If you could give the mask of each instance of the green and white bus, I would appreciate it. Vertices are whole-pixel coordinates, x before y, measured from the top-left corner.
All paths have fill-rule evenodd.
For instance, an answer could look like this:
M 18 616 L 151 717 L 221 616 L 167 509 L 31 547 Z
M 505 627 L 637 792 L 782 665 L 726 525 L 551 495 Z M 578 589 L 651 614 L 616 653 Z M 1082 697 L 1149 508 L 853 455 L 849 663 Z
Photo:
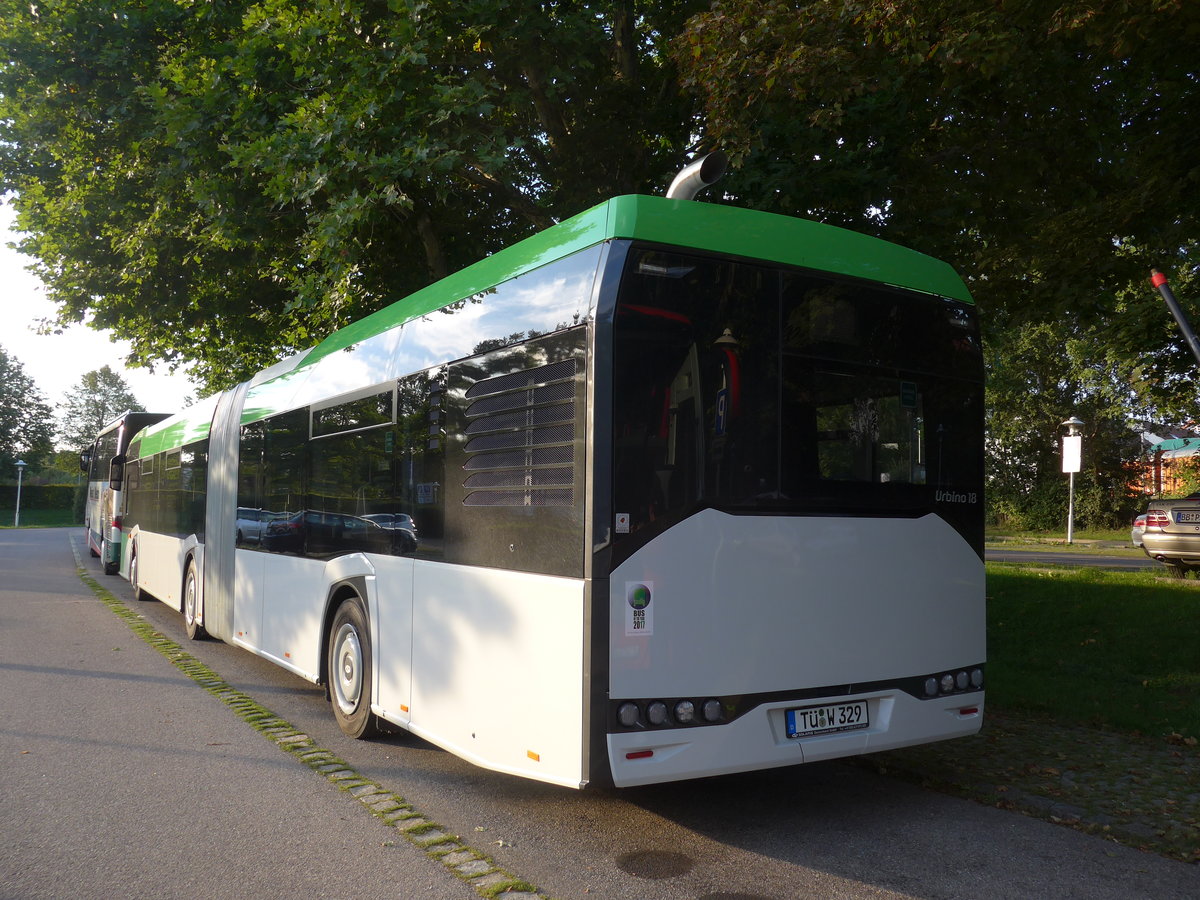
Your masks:
M 512 246 L 333 334 L 323 342 L 136 436 L 129 452 L 125 569 L 136 589 L 181 610 L 190 636 L 207 634 L 246 649 L 328 689 L 334 714 L 347 735 L 365 737 L 385 721 L 493 770 L 567 786 L 638 785 L 843 757 L 967 735 L 980 729 L 984 703 L 983 370 L 975 308 L 963 282 L 946 264 L 880 240 L 809 221 L 684 199 L 621 195 Z M 253 538 L 238 524 L 262 523 Z
M 103 427 L 91 445 L 82 449 L 80 455 L 80 468 L 87 476 L 87 496 L 85 504 L 85 538 L 90 554 L 101 559 L 106 575 L 118 574 L 123 535 L 122 514 L 124 503 L 120 473 L 129 442 L 136 432 L 147 425 L 166 419 L 168 414 L 126 411 L 113 419 Z M 112 479 L 114 461 L 116 465 L 116 480 Z

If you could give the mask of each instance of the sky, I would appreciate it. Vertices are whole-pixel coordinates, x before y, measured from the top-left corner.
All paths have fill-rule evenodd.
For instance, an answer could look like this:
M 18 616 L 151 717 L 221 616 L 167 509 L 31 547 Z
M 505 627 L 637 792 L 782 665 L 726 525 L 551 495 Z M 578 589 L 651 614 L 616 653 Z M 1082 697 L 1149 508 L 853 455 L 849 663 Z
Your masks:
M 124 378 L 132 393 L 149 411 L 174 412 L 184 408 L 186 396 L 195 396 L 196 389 L 182 372 L 170 375 L 164 366 L 152 373 L 145 369 L 126 369 L 122 362 L 129 351 L 129 342 L 113 342 L 110 333 L 96 330 L 82 324 L 73 326 L 61 335 L 36 335 L 36 320 L 54 315 L 55 307 L 47 298 L 40 281 L 24 268 L 33 260 L 8 247 L 20 237 L 12 229 L 15 216 L 10 206 L 3 204 L 0 208 L 0 305 L 5 321 L 0 330 L 0 347 L 20 362 L 26 375 L 32 379 L 52 408 L 56 408 L 85 374 L 107 364 Z

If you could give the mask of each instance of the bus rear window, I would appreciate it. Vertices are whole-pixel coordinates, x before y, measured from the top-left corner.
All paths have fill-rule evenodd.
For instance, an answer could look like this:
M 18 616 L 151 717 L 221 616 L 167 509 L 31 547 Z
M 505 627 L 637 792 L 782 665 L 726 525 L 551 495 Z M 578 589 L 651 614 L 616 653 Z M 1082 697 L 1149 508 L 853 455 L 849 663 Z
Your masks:
M 614 511 L 629 515 L 632 529 L 708 506 L 744 511 L 887 513 L 901 508 L 907 515 L 932 506 L 934 491 L 951 487 L 978 492 L 982 477 L 977 450 L 982 441 L 982 361 L 973 308 L 958 301 L 805 272 L 682 253 L 634 249 L 622 280 L 614 325 Z

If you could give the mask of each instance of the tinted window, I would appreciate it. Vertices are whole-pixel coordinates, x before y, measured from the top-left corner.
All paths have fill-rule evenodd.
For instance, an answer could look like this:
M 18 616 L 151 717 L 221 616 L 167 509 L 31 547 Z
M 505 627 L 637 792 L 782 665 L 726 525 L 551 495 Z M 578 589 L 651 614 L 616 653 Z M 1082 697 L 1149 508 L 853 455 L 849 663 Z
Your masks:
M 982 475 L 982 360 L 972 307 L 957 302 L 807 273 L 672 252 L 634 249 L 622 281 L 614 325 L 614 513 L 629 515 L 630 533 L 652 526 L 657 529 L 706 505 L 746 512 L 761 510 L 915 515 L 934 508 L 939 489 L 980 495 Z M 960 509 L 937 509 L 949 520 L 977 518 L 978 506 L 965 512 Z

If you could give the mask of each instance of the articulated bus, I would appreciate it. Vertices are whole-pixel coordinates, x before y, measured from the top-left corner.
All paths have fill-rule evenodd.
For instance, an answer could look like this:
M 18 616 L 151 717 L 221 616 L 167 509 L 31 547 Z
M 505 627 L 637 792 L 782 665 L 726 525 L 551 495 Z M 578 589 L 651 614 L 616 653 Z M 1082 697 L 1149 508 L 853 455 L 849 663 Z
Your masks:
M 326 689 L 344 732 L 362 738 L 382 726 L 408 730 L 482 767 L 565 786 L 632 786 L 844 757 L 975 733 L 984 707 L 983 368 L 975 308 L 965 285 L 948 265 L 881 240 L 813 222 L 698 201 L 635 195 L 612 198 L 369 316 L 228 391 L 142 431 L 130 445 L 125 569 L 136 590 L 181 610 L 189 637 L 207 634 L 251 651 Z
M 123 495 L 120 479 L 121 464 L 133 435 L 144 427 L 167 418 L 168 414 L 126 411 L 104 426 L 92 444 L 80 452 L 80 468 L 88 477 L 85 517 L 86 540 L 90 554 L 101 559 L 105 573 L 109 575 L 118 575 L 121 556 Z M 114 459 L 117 463 L 117 481 L 110 480 Z

